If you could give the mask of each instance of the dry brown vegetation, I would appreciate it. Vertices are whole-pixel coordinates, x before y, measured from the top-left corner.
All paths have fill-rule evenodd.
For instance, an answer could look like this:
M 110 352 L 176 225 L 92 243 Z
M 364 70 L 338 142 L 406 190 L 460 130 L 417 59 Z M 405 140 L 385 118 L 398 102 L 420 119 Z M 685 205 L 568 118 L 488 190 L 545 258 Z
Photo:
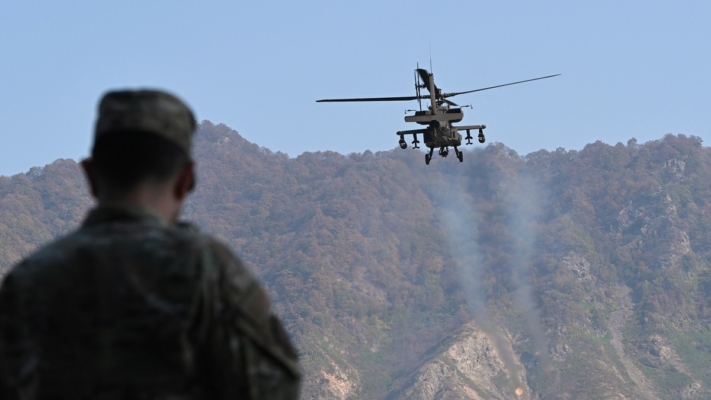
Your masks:
M 229 244 L 264 281 L 301 352 L 307 376 L 306 397 L 332 397 L 334 392 L 350 398 L 385 398 L 397 378 L 410 374 L 428 352 L 477 312 L 470 285 L 463 285 L 462 271 L 476 263 L 476 294 L 490 319 L 510 332 L 534 394 L 543 398 L 587 398 L 602 391 L 634 398 L 648 394 L 664 398 L 706 398 L 711 382 L 711 166 L 711 150 L 702 146 L 700 138 L 669 135 L 655 142 L 608 145 L 597 141 L 580 151 L 541 151 L 522 157 L 498 142 L 466 153 L 464 162 L 436 159 L 426 167 L 421 153 L 412 150 L 344 155 L 331 152 L 305 153 L 293 159 L 249 143 L 232 129 L 205 121 L 201 124 L 196 147 L 199 172 L 198 188 L 185 208 L 185 217 Z M 77 226 L 91 203 L 75 161 L 62 160 L 12 177 L 0 177 L 0 271 L 37 246 Z M 632 363 L 651 385 L 641 389 L 624 364 Z M 528 294 L 529 308 L 516 301 L 523 287 Z M 544 374 L 541 364 L 548 357 L 556 373 Z M 529 313 L 534 312 L 542 337 L 536 335 Z M 613 312 L 614 317 L 616 337 L 608 327 Z M 465 228 L 452 229 L 452 222 L 461 220 Z

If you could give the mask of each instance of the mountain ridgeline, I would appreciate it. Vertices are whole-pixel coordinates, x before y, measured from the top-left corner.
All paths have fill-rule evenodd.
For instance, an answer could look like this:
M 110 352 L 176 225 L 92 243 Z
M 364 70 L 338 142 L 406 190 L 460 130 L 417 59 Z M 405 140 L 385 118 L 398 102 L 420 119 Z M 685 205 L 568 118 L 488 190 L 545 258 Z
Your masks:
M 661 140 L 640 144 L 633 139 L 613 146 L 598 142 L 577 151 L 538 151 L 522 157 L 499 142 L 465 153 L 464 164 L 454 159 L 436 159 L 426 167 L 421 153 L 413 150 L 343 155 L 332 152 L 305 153 L 295 158 L 251 144 L 230 128 L 204 121 L 197 134 L 198 186 L 184 210 L 184 217 L 228 244 L 265 283 L 300 352 L 305 372 L 304 398 L 370 399 L 545 398 L 707 399 L 711 397 L 711 151 L 696 137 L 667 135 Z M 52 164 L 10 177 L 0 177 L 0 274 L 38 246 L 77 227 L 92 203 L 76 162 L 59 159 Z

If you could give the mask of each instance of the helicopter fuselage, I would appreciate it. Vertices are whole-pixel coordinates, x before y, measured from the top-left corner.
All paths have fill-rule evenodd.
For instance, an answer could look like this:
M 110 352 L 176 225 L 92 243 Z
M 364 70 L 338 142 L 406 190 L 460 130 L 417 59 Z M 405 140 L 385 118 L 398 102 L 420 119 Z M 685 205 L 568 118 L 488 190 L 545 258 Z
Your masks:
M 428 127 L 423 133 L 424 144 L 429 148 L 433 148 L 455 146 L 461 146 L 462 137 L 457 130 L 452 127 L 451 123 L 461 122 L 464 114 L 460 108 L 453 109 L 440 109 L 441 113 L 433 114 L 429 110 L 425 111 L 416 111 L 414 115 L 405 117 L 405 122 L 415 122 L 421 125 L 427 125 Z
M 479 130 L 478 140 L 482 144 L 485 140 L 482 130 L 486 128 L 486 125 L 461 126 L 455 126 L 451 124 L 459 122 L 463 119 L 463 112 L 461 108 L 450 108 L 445 104 L 439 104 L 435 101 L 434 106 L 430 105 L 427 110 L 415 111 L 414 115 L 405 116 L 405 122 L 411 122 L 428 126 L 423 129 L 410 130 L 396 132 L 400 137 L 399 145 L 403 149 L 407 148 L 407 144 L 404 137 L 406 135 L 412 135 L 414 148 L 417 149 L 420 142 L 417 135 L 421 133 L 425 146 L 430 149 L 429 154 L 426 154 L 426 163 L 429 164 L 435 148 L 439 148 L 439 155 L 446 158 L 449 153 L 449 147 L 453 147 L 456 155 L 460 162 L 463 160 L 463 154 L 458 148 L 462 143 L 462 135 L 458 132 L 461 130 L 467 130 L 466 144 L 471 144 L 472 137 L 469 131 L 474 130 Z
M 444 124 L 433 122 L 423 134 L 424 144 L 429 148 L 435 148 L 448 147 L 461 146 L 462 141 L 462 137 L 456 129 L 452 129 L 448 124 Z

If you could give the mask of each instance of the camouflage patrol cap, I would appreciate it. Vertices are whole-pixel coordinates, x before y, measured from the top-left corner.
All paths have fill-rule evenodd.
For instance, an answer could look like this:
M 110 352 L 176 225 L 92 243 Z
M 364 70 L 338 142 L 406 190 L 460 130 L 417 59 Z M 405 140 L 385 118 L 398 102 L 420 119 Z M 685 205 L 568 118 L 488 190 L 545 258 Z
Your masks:
M 107 134 L 133 131 L 134 132 L 143 132 L 159 136 L 173 143 L 190 155 L 191 151 L 192 137 L 196 127 L 196 122 L 192 112 L 185 103 L 173 95 L 165 92 L 154 90 L 125 90 L 107 92 L 100 101 L 95 130 L 94 141 Z

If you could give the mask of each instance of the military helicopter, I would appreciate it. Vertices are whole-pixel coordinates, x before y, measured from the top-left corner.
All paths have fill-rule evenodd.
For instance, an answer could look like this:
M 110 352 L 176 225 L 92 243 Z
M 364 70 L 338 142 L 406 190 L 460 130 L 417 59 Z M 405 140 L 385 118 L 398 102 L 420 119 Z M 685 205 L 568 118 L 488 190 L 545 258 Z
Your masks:
M 558 74 L 466 91 L 460 92 L 444 93 L 435 85 L 433 73 L 419 67 L 419 64 L 415 70 L 415 96 L 362 98 L 322 99 L 316 102 L 359 102 L 382 101 L 406 101 L 417 100 L 419 104 L 419 110 L 408 110 L 406 112 L 414 111 L 414 115 L 405 116 L 405 122 L 414 122 L 428 127 L 422 129 L 408 130 L 395 132 L 400 138 L 399 143 L 400 149 L 407 149 L 405 135 L 413 135 L 413 149 L 419 149 L 418 134 L 422 134 L 425 146 L 429 148 L 429 153 L 425 153 L 425 163 L 429 165 L 435 148 L 439 148 L 439 155 L 445 159 L 449 153 L 449 147 L 453 147 L 456 157 L 463 163 L 463 152 L 457 148 L 462 145 L 462 135 L 458 132 L 466 130 L 466 144 L 471 146 L 473 138 L 470 131 L 478 131 L 477 138 L 480 144 L 485 142 L 484 130 L 487 125 L 452 125 L 460 122 L 463 118 L 463 108 L 472 106 L 460 106 L 448 99 L 458 95 L 482 91 L 527 82 L 555 77 L 561 75 Z M 430 99 L 430 104 L 424 111 L 422 107 L 422 99 Z M 428 95 L 422 95 L 421 89 L 428 90 Z

